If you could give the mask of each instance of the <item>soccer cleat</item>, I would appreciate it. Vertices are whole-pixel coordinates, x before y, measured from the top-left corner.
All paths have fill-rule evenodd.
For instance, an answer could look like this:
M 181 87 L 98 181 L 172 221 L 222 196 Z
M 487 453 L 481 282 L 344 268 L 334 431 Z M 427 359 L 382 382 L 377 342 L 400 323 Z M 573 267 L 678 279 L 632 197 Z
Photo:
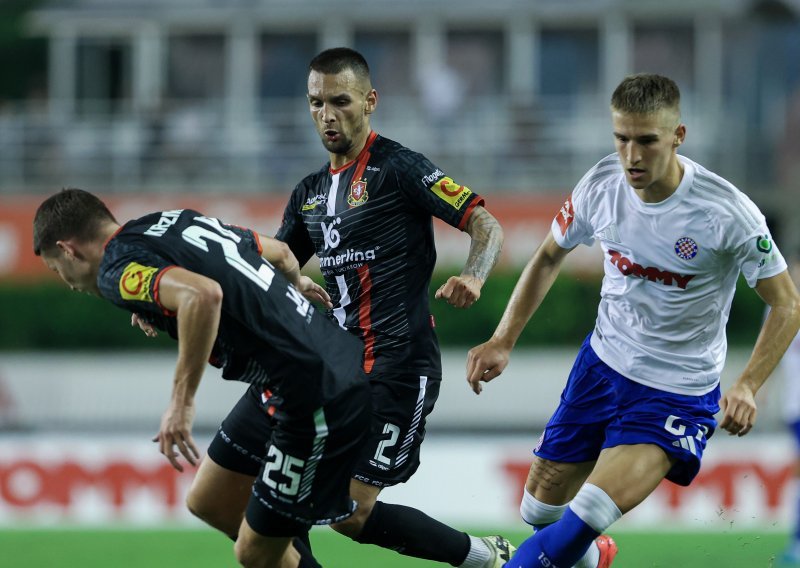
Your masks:
M 483 537 L 481 539 L 491 551 L 492 556 L 489 562 L 485 564 L 485 568 L 502 568 L 510 559 L 513 555 L 516 549 L 507 539 L 499 535 L 493 535 L 495 536 Z
M 598 563 L 597 568 L 609 568 L 618 552 L 618 547 L 613 538 L 607 535 L 601 535 L 594 540 L 600 553 L 600 557 Z

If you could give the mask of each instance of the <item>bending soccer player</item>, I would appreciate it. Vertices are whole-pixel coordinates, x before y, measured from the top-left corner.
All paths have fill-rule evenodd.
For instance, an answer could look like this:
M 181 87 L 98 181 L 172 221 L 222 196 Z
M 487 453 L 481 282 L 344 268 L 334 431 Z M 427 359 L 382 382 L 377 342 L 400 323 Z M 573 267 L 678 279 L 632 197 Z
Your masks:
M 718 425 L 714 418 L 721 405 L 724 412 L 719 427 L 741 437 L 753 428 L 757 412 L 754 396 L 775 367 L 800 326 L 800 298 L 760 211 L 745 195 L 728 182 L 677 152 L 687 133 L 681 121 L 678 86 L 667 77 L 643 74 L 626 77 L 612 95 L 611 109 L 616 152 L 603 159 L 584 176 L 552 223 L 551 232 L 526 266 L 492 338 L 468 352 L 467 379 L 475 393 L 503 372 L 517 338 L 548 292 L 566 255 L 578 245 L 601 241 L 604 275 L 596 326 L 581 347 L 558 407 L 537 443 L 521 506 L 522 518 L 537 530 L 524 542 L 506 567 L 574 566 L 607 568 L 616 554 L 616 544 L 601 532 L 640 503 L 665 479 L 687 486 L 698 472 L 704 448 Z M 726 353 L 725 328 L 739 273 L 771 308 L 747 365 L 732 387 L 720 398 L 719 380 Z
M 360 54 L 344 47 L 321 52 L 311 61 L 308 77 L 309 111 L 330 161 L 299 183 L 289 199 L 277 238 L 287 243 L 302 266 L 316 253 L 333 304 L 332 319 L 365 342 L 364 365 L 372 392 L 374 424 L 362 458 L 353 472 L 351 495 L 360 504 L 355 514 L 332 528 L 362 543 L 375 544 L 407 555 L 469 568 L 493 568 L 502 566 L 509 556 L 510 545 L 503 537 L 474 537 L 449 527 L 414 508 L 377 501 L 382 489 L 408 481 L 418 467 L 426 420 L 438 396 L 442 373 L 441 358 L 429 306 L 429 286 L 436 258 L 432 221 L 433 215 L 468 234 L 472 242 L 464 271 L 450 278 L 435 294 L 455 307 L 467 308 L 477 301 L 483 284 L 499 255 L 503 239 L 500 225 L 483 206 L 483 199 L 467 187 L 455 182 L 427 158 L 373 132 L 369 121 L 378 104 L 378 94 L 371 84 L 368 64 Z M 254 403 L 245 395 L 213 440 L 188 496 L 191 510 L 208 523 L 226 533 L 238 525 L 247 490 L 259 466 L 240 451 L 262 446 Z
M 370 394 L 361 365 L 363 346 L 357 338 L 339 329 L 317 311 L 302 294 L 325 301 L 325 291 L 299 273 L 297 262 L 284 244 L 189 210 L 156 212 L 120 226 L 103 203 L 93 194 L 72 188 L 54 195 L 40 205 L 34 220 L 34 250 L 72 289 L 97 295 L 132 313 L 148 331 L 154 325 L 178 339 L 178 356 L 171 399 L 155 440 L 173 467 L 182 472 L 179 455 L 194 465 L 200 457 L 192 436 L 195 396 L 207 360 L 222 368 L 224 378 L 248 382 L 269 401 L 257 409 L 266 421 L 273 420 L 270 435 L 258 452 L 263 466 L 249 489 L 245 516 L 236 530 L 235 555 L 241 564 L 248 567 L 302 568 L 319 566 L 303 544 L 292 539 L 306 535 L 311 525 L 342 521 L 357 508 L 349 493 L 350 474 L 371 423 Z M 285 277 L 265 259 L 272 259 L 289 278 Z

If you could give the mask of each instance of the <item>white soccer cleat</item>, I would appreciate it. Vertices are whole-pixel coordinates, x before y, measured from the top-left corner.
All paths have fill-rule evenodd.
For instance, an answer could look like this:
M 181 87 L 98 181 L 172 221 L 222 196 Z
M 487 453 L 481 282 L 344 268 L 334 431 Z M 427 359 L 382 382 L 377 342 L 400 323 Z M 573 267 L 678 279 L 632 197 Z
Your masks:
M 481 539 L 486 545 L 492 553 L 491 559 L 485 564 L 485 568 L 502 568 L 510 559 L 513 555 L 516 549 L 507 539 L 499 535 L 495 535 L 487 537 L 481 537 Z

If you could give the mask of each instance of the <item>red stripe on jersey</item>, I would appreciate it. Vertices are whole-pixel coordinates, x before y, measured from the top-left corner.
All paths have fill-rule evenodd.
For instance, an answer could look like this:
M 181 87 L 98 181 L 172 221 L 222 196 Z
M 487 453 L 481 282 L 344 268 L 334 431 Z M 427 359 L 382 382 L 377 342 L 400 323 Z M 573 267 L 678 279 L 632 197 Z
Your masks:
M 368 149 L 377 137 L 377 132 L 372 131 L 368 137 L 364 147 L 356 158 L 352 161 L 336 169 L 329 168 L 330 174 L 336 174 L 341 172 L 350 167 L 354 163 L 361 163 L 364 153 L 368 154 Z M 354 175 L 353 181 L 358 181 Z M 363 169 L 361 171 L 363 174 Z
M 105 249 L 109 243 L 113 238 L 117 236 L 117 234 L 125 227 L 121 226 L 104 242 L 103 249 Z
M 260 256 L 263 252 L 263 246 L 261 242 L 260 236 L 257 232 L 253 231 L 250 231 L 253 235 L 257 245 L 257 249 Z
M 359 310 L 359 325 L 363 331 L 363 338 L 365 346 L 364 355 L 364 371 L 368 373 L 372 370 L 375 361 L 374 350 L 375 337 L 371 325 L 371 278 L 369 273 L 369 269 L 366 265 L 362 265 L 357 270 L 359 276 L 361 288 Z
M 457 228 L 460 230 L 464 230 L 467 222 L 472 213 L 477 206 L 483 206 L 485 202 L 483 198 L 478 195 L 470 204 L 464 214 Z
M 166 309 L 161 303 L 159 299 L 159 289 L 160 281 L 164 274 L 170 270 L 177 267 L 176 265 L 172 265 L 167 267 L 160 271 L 156 278 L 155 282 L 153 286 L 153 298 L 155 303 L 161 308 L 164 315 L 171 316 L 177 316 L 176 312 Z

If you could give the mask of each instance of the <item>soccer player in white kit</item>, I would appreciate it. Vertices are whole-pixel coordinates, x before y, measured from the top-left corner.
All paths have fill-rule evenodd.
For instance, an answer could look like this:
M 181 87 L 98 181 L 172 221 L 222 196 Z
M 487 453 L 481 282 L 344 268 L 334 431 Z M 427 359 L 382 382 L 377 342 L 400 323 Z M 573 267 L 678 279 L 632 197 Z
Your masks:
M 503 372 L 517 338 L 551 287 L 567 254 L 578 245 L 601 241 L 604 273 L 596 327 L 582 345 L 555 414 L 551 418 L 536 447 L 521 506 L 522 518 L 536 529 L 534 535 L 523 542 L 506 567 L 608 568 L 616 553 L 616 544 L 602 532 L 641 502 L 665 479 L 687 486 L 698 471 L 705 444 L 717 425 L 714 416 L 722 406 L 721 428 L 742 437 L 754 426 L 757 412 L 754 397 L 800 328 L 800 297 L 759 209 L 733 185 L 677 152 L 687 131 L 680 118 L 680 94 L 676 83 L 663 76 L 642 74 L 626 77 L 611 96 L 611 111 L 616 152 L 601 160 L 583 177 L 552 223 L 551 231 L 524 269 L 492 338 L 468 352 L 467 379 L 475 393 Z M 772 309 L 762 328 L 750 360 L 732 387 L 720 398 L 719 379 L 726 355 L 725 327 L 739 273 Z

